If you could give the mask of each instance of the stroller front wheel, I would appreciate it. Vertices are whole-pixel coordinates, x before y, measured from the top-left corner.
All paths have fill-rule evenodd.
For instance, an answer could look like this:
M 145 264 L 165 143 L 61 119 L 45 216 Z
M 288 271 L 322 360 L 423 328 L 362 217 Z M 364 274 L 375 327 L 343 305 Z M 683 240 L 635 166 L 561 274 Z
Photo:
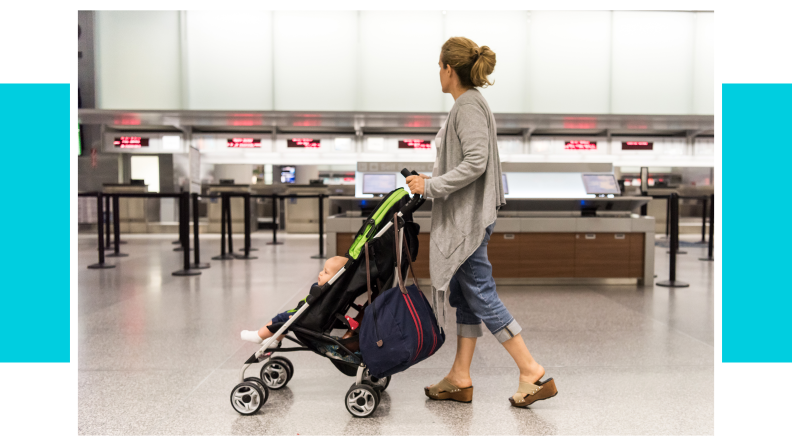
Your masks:
M 384 378 L 376 378 L 372 376 L 367 368 L 364 372 L 362 379 L 363 383 L 367 384 L 377 390 L 381 392 L 385 390 L 388 386 L 391 380 L 391 375 Z
M 262 367 L 260 374 L 261 379 L 267 387 L 273 390 L 284 388 L 292 377 L 287 363 L 279 359 L 272 358 Z

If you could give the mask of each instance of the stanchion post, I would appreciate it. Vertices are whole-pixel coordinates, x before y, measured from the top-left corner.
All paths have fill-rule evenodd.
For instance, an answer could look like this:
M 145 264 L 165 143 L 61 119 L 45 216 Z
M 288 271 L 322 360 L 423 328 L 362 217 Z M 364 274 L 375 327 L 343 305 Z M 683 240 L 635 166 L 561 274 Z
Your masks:
M 323 210 L 324 205 L 323 203 L 325 196 L 324 194 L 319 194 L 319 208 L 318 206 L 319 213 L 319 255 L 310 257 L 317 259 L 323 259 L 327 258 L 324 253 L 324 243 Z
M 115 265 L 110 265 L 105 263 L 105 256 L 104 252 L 105 248 L 104 243 L 104 221 L 101 220 L 104 215 L 103 202 L 103 197 L 101 192 L 97 192 L 97 222 L 98 244 L 99 262 L 88 266 L 89 269 L 100 269 L 115 268 Z
M 104 230 L 105 234 L 105 240 L 104 244 L 105 246 L 105 250 L 109 250 L 113 249 L 111 242 L 111 235 L 110 224 L 111 226 L 110 217 L 111 212 L 110 199 L 110 195 L 104 195 L 104 210 L 103 221 L 105 226 Z
M 244 255 L 236 255 L 236 258 L 248 260 L 252 259 L 256 259 L 257 257 L 250 257 L 251 228 L 250 221 L 251 217 L 250 194 L 248 193 L 242 196 L 244 203 L 244 247 L 240 250 L 244 251 Z
M 678 223 L 679 219 L 679 196 L 674 191 L 669 198 L 669 205 L 671 213 L 670 235 L 671 237 L 670 245 L 669 280 L 667 281 L 662 281 L 657 283 L 658 286 L 677 288 L 688 287 L 688 283 L 683 282 L 676 280 L 676 261 L 677 247 L 679 232 L 679 227 Z
M 230 238 L 230 228 L 226 227 L 227 220 L 226 219 L 226 208 L 228 204 L 226 200 L 226 194 L 222 192 L 220 193 L 221 211 L 221 254 L 218 256 L 212 257 L 212 260 L 229 260 L 234 258 L 232 251 L 227 251 L 226 248 L 227 238 Z M 230 225 L 230 221 L 228 221 L 229 227 Z
M 126 257 L 129 255 L 120 252 L 120 218 L 118 210 L 119 208 L 119 202 L 120 200 L 118 195 L 113 195 L 112 198 L 113 230 L 114 232 L 114 252 L 106 256 L 109 257 Z
M 277 242 L 277 232 L 279 228 L 279 197 L 276 193 L 271 195 L 272 203 L 272 225 L 273 237 L 272 242 L 266 244 L 271 245 L 280 245 L 284 242 Z
M 173 272 L 172 275 L 177 276 L 193 276 L 200 275 L 202 272 L 190 268 L 189 239 L 189 192 L 183 191 L 179 198 L 179 226 L 180 238 L 183 242 L 182 246 L 183 250 L 183 269 Z
M 192 206 L 193 228 L 194 263 L 190 265 L 191 269 L 205 269 L 210 267 L 210 263 L 201 263 L 200 258 L 199 224 L 199 195 L 196 193 L 192 193 L 191 196 Z
M 706 243 L 706 237 L 705 239 L 706 231 L 707 208 L 708 197 L 706 196 L 701 197 L 702 205 L 702 213 L 701 242 L 699 243 Z
M 710 207 L 709 230 L 708 255 L 708 257 L 698 259 L 704 261 L 714 261 L 713 253 L 714 243 L 714 203 L 715 205 L 714 195 L 710 195 Z
M 671 205 L 669 196 L 666 199 L 666 224 L 665 233 L 667 239 L 669 237 L 670 221 L 670 209 Z
M 226 195 L 225 197 L 226 203 L 226 214 L 227 220 L 226 224 L 227 232 L 227 239 L 228 247 L 227 251 L 229 254 L 233 254 L 233 241 L 232 236 L 233 232 L 232 227 L 231 204 L 230 200 L 230 196 Z

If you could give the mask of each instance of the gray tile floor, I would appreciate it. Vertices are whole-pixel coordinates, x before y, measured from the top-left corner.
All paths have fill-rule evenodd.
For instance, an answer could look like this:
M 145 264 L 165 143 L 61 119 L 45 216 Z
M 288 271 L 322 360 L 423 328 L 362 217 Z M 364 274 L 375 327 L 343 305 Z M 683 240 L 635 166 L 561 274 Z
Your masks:
M 272 391 L 266 404 L 256 416 L 242 417 L 230 407 L 229 396 L 243 362 L 257 347 L 238 338 L 240 329 L 256 329 L 278 312 L 292 307 L 307 293 L 323 262 L 309 257 L 318 253 L 316 236 L 284 235 L 286 245 L 267 246 L 268 234 L 254 234 L 257 260 L 209 261 L 209 257 L 219 253 L 219 237 L 208 235 L 202 238 L 203 259 L 213 266 L 198 277 L 173 277 L 170 272 L 180 268 L 181 253 L 172 252 L 174 235 L 127 235 L 122 250 L 131 256 L 108 261 L 119 266 L 108 270 L 88 270 L 86 266 L 97 261 L 95 236 L 79 236 L 78 432 L 83 435 L 631 435 L 714 435 L 713 263 L 697 261 L 706 254 L 704 248 L 685 248 L 688 253 L 678 257 L 677 278 L 692 284 L 688 289 L 627 286 L 498 286 L 499 295 L 521 325 L 530 351 L 557 382 L 559 395 L 525 409 L 511 408 L 507 399 L 516 389 L 519 373 L 506 352 L 489 333 L 479 341 L 471 370 L 475 391 L 473 404 L 426 400 L 422 388 L 444 377 L 456 353 L 452 315 L 449 322 L 450 336 L 437 355 L 394 377 L 371 419 L 353 419 L 342 403 L 352 379 L 339 373 L 328 360 L 308 352 L 286 353 L 295 365 L 294 377 L 285 390 Z M 660 247 L 655 251 L 658 279 L 667 278 L 668 257 Z M 248 373 L 257 375 L 259 366 L 253 365 Z

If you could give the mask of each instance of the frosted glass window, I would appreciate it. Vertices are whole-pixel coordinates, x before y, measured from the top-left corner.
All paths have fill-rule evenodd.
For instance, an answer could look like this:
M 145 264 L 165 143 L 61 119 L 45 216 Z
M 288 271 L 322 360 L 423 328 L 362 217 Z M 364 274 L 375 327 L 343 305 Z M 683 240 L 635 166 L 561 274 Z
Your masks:
M 438 60 L 443 38 L 442 29 L 443 17 L 441 11 L 362 11 L 360 15 L 360 80 L 359 84 L 360 110 L 368 111 L 438 112 L 443 109 L 443 94 L 440 86 Z
M 159 156 L 131 156 L 131 179 L 143 179 L 145 184 L 148 185 L 148 192 L 160 192 L 160 186 L 159 161 Z
M 695 19 L 694 13 L 678 12 L 642 12 L 614 11 L 613 16 L 612 101 L 612 114 L 693 114 L 693 66 Z
M 181 98 L 179 24 L 179 12 L 171 11 L 96 11 L 95 25 L 97 78 L 97 108 L 108 109 L 181 109 Z
M 496 64 L 493 74 L 488 78 L 496 84 L 480 90 L 494 113 L 525 113 L 525 100 L 527 85 L 527 53 L 528 49 L 527 22 L 529 15 L 528 11 L 446 11 L 445 34 L 442 44 L 450 37 L 459 36 L 467 37 L 480 46 L 489 46 L 496 54 Z M 450 94 L 445 94 L 445 111 L 449 111 L 455 102 Z
M 694 83 L 693 90 L 694 96 L 693 113 L 696 114 L 714 115 L 714 13 L 695 13 L 695 38 L 694 61 Z
M 589 113 L 604 114 L 609 113 L 610 91 L 611 11 L 532 11 L 528 25 L 530 32 L 530 60 L 528 66 L 529 85 L 526 112 L 539 113 Z
M 299 11 L 295 12 L 275 11 L 273 15 L 274 37 L 274 109 L 279 110 L 345 111 L 354 111 L 357 107 L 356 88 L 359 69 L 357 61 L 358 33 L 357 25 L 358 11 Z M 391 70 L 392 66 L 381 68 Z
M 186 13 L 187 93 L 187 108 L 197 110 L 272 110 L 272 13 L 268 11 L 190 11 Z

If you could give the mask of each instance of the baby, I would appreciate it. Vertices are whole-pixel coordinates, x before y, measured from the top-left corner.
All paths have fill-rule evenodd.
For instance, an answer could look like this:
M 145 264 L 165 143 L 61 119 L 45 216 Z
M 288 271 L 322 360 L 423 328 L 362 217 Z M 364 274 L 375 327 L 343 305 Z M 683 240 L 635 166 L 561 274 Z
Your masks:
M 306 302 L 304 298 L 296 308 L 281 313 L 275 316 L 270 322 L 266 324 L 257 331 L 242 330 L 241 334 L 241 339 L 259 344 L 273 335 L 267 328 L 268 325 L 285 322 Z M 318 274 L 318 285 L 321 286 L 328 282 L 345 264 L 347 260 L 344 256 L 333 256 L 325 262 L 323 270 Z M 285 336 L 285 333 L 277 338 L 278 344 L 270 347 L 276 347 Z M 347 338 L 352 336 L 352 332 L 348 331 L 343 338 Z

